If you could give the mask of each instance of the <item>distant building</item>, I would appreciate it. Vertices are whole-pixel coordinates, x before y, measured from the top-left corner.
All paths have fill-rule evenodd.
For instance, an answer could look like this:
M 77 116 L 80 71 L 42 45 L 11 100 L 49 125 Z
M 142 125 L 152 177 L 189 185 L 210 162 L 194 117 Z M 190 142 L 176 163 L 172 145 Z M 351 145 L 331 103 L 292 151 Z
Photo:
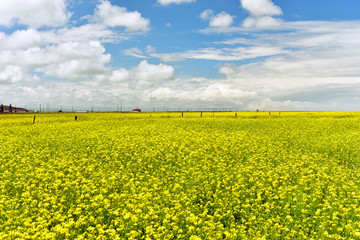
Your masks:
M 23 108 L 14 107 L 13 108 L 11 104 L 8 106 L 1 104 L 0 107 L 0 113 L 14 113 L 12 112 L 19 113 L 24 113 L 28 112 L 28 110 Z

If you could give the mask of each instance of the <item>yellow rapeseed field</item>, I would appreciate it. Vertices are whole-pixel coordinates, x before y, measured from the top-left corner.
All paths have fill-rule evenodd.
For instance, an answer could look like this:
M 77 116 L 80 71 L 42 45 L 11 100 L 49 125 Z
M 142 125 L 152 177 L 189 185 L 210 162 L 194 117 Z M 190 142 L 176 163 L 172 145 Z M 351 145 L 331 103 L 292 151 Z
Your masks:
M 301 113 L 280 112 L 240 113 L 185 113 L 179 113 L 85 113 L 37 114 L 33 125 L 34 114 L 1 114 L 0 120 L 0 239 L 229 239 L 360 239 L 360 113 L 305 112 Z

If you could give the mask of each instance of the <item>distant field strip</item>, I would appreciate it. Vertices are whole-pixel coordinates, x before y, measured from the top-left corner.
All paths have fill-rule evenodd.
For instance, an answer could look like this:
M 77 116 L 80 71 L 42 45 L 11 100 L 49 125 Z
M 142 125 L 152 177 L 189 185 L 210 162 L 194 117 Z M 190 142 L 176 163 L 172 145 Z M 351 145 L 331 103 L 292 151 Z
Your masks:
M 215 239 L 360 239 L 360 112 L 251 112 L 192 112 L 160 113 L 150 112 L 146 113 L 73 113 L 1 114 L 0 120 L 0 239 Z

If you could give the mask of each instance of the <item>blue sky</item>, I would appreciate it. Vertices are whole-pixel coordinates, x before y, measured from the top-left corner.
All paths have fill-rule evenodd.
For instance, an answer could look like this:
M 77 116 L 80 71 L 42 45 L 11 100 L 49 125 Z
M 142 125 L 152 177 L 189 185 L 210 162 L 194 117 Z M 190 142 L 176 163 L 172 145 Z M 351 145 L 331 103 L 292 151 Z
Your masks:
M 354 0 L 337 1 L 333 0 L 228 0 L 220 1 L 198 0 L 40 0 L 33 1 L 16 0 L 2 0 L 0 4 L 0 102 L 35 109 L 41 104 L 53 110 L 75 108 L 81 110 L 100 107 L 104 110 L 115 110 L 120 103 L 127 109 L 135 108 L 165 110 L 205 110 L 210 109 L 253 110 L 360 110 L 360 69 L 358 65 L 360 58 L 360 1 Z

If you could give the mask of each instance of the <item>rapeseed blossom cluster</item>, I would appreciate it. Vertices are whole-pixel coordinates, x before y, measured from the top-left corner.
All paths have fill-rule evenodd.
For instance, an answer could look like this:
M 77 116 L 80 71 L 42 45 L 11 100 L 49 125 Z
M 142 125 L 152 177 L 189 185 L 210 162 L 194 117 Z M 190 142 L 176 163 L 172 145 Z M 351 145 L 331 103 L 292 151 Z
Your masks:
M 74 121 L 74 113 L 58 114 L 38 114 L 33 125 L 33 116 L 28 114 L 0 115 L 0 239 L 245 239 L 360 239 L 360 114 L 356 113 L 257 113 L 178 113 L 97 113 L 77 114 L 79 121 Z

